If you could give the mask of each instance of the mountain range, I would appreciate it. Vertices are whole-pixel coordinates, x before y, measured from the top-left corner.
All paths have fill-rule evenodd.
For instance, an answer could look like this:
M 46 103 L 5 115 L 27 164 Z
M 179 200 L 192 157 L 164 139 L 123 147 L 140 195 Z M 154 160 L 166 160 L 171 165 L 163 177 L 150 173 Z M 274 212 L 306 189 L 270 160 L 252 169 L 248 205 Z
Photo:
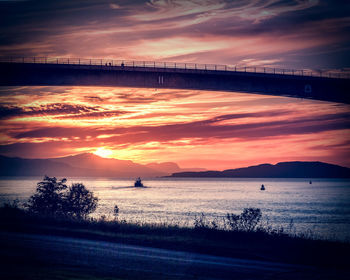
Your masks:
M 118 178 L 143 177 L 155 177 L 166 176 L 176 172 L 191 171 L 203 171 L 203 169 L 194 168 L 192 169 L 182 169 L 177 164 L 172 162 L 156 163 L 152 163 L 145 165 L 135 163 L 129 160 L 122 160 L 107 158 L 103 158 L 91 153 L 84 153 L 82 154 L 58 158 L 40 159 L 25 159 L 17 157 L 12 157 L 0 156 L 0 176 L 41 176 L 46 175 L 50 176 L 79 177 L 110 177 Z
M 207 171 L 199 168 L 187 169 L 182 169 L 175 162 L 151 163 L 144 165 L 135 163 L 129 160 L 121 160 L 101 157 L 90 153 L 84 153 L 65 157 L 44 159 L 25 159 L 17 157 L 12 157 L 0 156 L 0 176 L 44 176 L 44 175 L 60 177 L 99 177 L 122 178 L 141 177 L 145 178 L 160 177 L 169 177 L 186 178 L 190 177 L 211 178 L 350 178 L 350 168 L 340 166 L 321 162 L 303 162 L 299 161 L 291 162 L 281 162 L 274 165 L 270 164 L 264 164 L 242 168 L 223 170 L 225 171 Z
M 340 166 L 321 162 L 304 162 L 297 161 L 293 162 L 281 162 L 274 165 L 270 164 L 264 164 L 242 168 L 223 170 L 225 171 L 214 171 L 192 172 L 186 172 L 174 173 L 169 177 L 177 177 L 186 178 L 190 177 L 194 178 L 198 177 L 203 178 L 350 178 L 350 168 Z

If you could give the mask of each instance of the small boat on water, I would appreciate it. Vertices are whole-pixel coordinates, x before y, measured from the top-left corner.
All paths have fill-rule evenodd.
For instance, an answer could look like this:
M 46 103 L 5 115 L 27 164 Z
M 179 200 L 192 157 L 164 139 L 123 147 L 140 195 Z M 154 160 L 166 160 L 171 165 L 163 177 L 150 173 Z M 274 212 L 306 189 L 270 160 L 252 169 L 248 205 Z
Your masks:
M 265 188 L 264 184 L 262 184 L 260 190 L 263 190 L 261 191 L 265 190 Z
M 135 180 L 134 187 L 144 187 L 144 186 L 142 182 L 140 177 L 139 177 Z
M 132 185 L 128 186 L 120 186 L 116 187 L 112 186 L 112 189 L 119 189 L 134 188 L 149 188 L 143 184 L 140 177 L 138 177 L 135 181 L 133 187 Z

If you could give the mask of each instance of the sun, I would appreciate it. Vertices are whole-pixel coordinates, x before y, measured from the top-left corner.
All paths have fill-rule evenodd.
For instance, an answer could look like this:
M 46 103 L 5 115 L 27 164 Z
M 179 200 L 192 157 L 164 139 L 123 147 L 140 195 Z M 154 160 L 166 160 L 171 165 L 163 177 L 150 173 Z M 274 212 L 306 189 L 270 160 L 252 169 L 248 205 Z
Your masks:
M 92 153 L 94 154 L 104 158 L 109 158 L 114 152 L 112 150 L 101 147 L 99 148 L 94 152 Z

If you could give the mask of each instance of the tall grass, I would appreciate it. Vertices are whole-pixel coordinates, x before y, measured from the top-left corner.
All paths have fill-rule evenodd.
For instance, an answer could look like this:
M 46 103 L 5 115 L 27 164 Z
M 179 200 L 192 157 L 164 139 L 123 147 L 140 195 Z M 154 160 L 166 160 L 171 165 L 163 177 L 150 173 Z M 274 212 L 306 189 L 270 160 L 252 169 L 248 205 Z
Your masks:
M 263 219 L 260 211 L 244 210 L 240 215 L 230 214 L 223 217 L 207 217 L 204 213 L 194 218 L 191 225 L 185 227 L 180 224 L 136 222 L 130 222 L 118 218 L 118 214 L 111 219 L 101 218 L 80 218 L 69 216 L 38 215 L 19 207 L 15 204 L 7 204 L 0 207 L 0 230 L 8 232 L 19 232 L 44 235 L 56 235 L 130 244 L 203 253 L 221 256 L 281 261 L 296 263 L 338 267 L 348 267 L 347 255 L 350 250 L 350 244 L 342 242 L 319 240 L 312 234 L 301 234 L 293 233 L 293 223 L 289 224 L 290 229 L 274 228 Z
M 311 231 L 302 233 L 296 231 L 293 221 L 292 219 L 288 228 L 280 227 L 274 227 L 269 224 L 268 220 L 263 218 L 261 210 L 257 208 L 245 208 L 241 214 L 228 213 L 224 216 L 208 216 L 204 213 L 194 216 L 192 220 L 189 219 L 183 222 L 176 220 L 167 220 L 154 223 L 147 222 L 146 220 L 128 221 L 124 219 L 118 219 L 119 208 L 114 208 L 114 217 L 102 215 L 100 218 L 84 217 L 86 218 L 60 215 L 50 215 L 33 213 L 18 205 L 18 200 L 11 203 L 6 203 L 0 207 L 0 218 L 2 224 L 12 224 L 17 223 L 37 225 L 49 225 L 71 227 L 82 227 L 86 229 L 112 232 L 138 234 L 154 233 L 175 234 L 179 232 L 201 233 L 213 234 L 218 233 L 245 234 L 253 234 L 256 236 L 285 237 L 315 240 L 321 238 Z

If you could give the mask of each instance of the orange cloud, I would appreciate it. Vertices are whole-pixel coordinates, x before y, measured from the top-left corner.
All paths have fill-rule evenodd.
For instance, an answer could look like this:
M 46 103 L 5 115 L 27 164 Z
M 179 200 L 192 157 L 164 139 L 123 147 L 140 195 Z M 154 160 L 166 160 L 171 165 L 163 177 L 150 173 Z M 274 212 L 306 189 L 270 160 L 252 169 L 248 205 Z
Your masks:
M 27 157 L 54 157 L 83 152 L 98 152 L 106 156 L 132 160 L 142 163 L 165 161 L 176 161 L 184 167 L 195 166 L 211 169 L 223 169 L 264 162 L 274 162 L 290 160 L 320 160 L 349 166 L 350 141 L 350 111 L 347 105 L 289 98 L 236 93 L 201 91 L 137 89 L 124 88 L 72 87 L 23 87 L 3 89 L 1 93 L 0 120 L 0 154 Z

